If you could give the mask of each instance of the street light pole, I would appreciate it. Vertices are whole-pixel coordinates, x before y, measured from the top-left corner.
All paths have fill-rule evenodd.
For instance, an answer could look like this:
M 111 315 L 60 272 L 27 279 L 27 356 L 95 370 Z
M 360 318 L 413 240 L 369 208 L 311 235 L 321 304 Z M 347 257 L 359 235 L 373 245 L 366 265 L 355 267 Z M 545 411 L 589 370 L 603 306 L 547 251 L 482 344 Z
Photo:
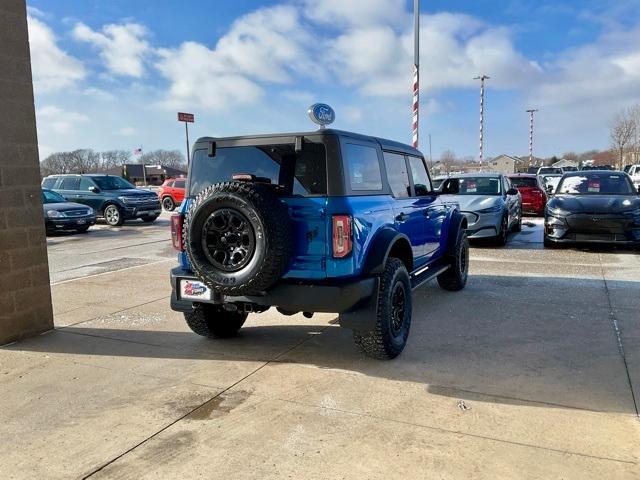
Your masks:
M 418 148 L 419 142 L 419 14 L 419 0 L 414 0 L 414 57 L 413 80 L 413 96 L 412 119 L 412 144 L 414 148 Z
M 535 109 L 527 109 L 529 110 L 525 110 L 530 114 L 530 118 L 529 141 L 529 166 L 532 166 L 533 154 L 533 143 L 534 121 L 534 114 L 539 110 Z
M 483 163 L 483 151 L 484 129 L 484 87 L 485 81 L 491 77 L 483 74 L 474 78 L 474 80 L 480 80 L 481 84 L 480 91 L 480 115 L 479 138 L 479 153 L 480 171 L 482 171 Z

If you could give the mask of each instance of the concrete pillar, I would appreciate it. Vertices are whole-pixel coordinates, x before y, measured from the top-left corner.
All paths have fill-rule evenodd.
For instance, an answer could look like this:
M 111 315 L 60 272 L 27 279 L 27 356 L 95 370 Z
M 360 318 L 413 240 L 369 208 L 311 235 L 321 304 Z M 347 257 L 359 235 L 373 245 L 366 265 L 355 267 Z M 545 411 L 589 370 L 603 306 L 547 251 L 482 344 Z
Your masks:
M 27 28 L 25 0 L 0 0 L 0 345 L 48 330 L 53 328 L 53 320 L 43 213 L 40 189 L 40 178 L 34 103 Z

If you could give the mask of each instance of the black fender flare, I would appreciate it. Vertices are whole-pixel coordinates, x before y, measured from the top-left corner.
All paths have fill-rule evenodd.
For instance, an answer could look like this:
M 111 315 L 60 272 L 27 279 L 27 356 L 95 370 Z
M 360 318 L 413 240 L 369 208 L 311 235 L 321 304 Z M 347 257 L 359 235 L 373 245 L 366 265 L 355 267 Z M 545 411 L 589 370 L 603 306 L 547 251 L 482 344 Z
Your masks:
M 467 228 L 467 218 L 457 209 L 452 212 L 449 223 L 447 243 L 447 256 L 454 252 L 459 232 Z
M 369 248 L 364 265 L 363 270 L 363 275 L 379 275 L 383 273 L 387 259 L 393 247 L 399 242 L 406 242 L 406 247 L 408 247 L 408 253 L 410 256 L 411 265 L 407 265 L 407 270 L 411 272 L 411 266 L 413 263 L 413 256 L 411 252 L 411 244 L 408 237 L 404 234 L 390 228 L 383 228 L 374 238 Z

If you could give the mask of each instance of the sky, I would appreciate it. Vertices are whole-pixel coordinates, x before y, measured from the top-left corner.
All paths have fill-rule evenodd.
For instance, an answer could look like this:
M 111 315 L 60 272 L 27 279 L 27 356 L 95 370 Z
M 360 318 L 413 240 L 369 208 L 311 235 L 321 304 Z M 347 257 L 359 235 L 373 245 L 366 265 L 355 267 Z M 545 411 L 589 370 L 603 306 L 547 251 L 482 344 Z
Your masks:
M 314 130 L 305 112 L 311 103 L 326 102 L 337 112 L 334 127 L 410 143 L 413 48 L 413 0 L 182 0 L 176 3 L 147 0 L 28 0 L 28 17 L 40 155 L 79 148 L 134 150 L 185 149 L 184 125 L 177 121 L 176 111 L 194 112 L 196 122 L 190 125 L 190 138 Z M 534 155 L 544 157 L 567 152 L 609 148 L 609 125 L 617 110 L 640 102 L 640 0 L 502 0 L 421 0 L 421 102 L 420 149 L 428 155 L 430 134 L 434 160 L 447 148 L 460 157 L 478 155 L 479 83 L 474 76 L 488 74 L 485 96 L 484 156 L 528 154 L 529 108 L 536 108 Z

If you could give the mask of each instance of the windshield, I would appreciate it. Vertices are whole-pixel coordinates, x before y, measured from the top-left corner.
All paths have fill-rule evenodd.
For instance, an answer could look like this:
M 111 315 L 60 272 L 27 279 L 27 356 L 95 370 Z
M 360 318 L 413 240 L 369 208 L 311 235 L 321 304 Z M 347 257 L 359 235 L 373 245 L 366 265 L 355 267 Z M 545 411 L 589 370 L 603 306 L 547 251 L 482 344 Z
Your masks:
M 496 177 L 466 177 L 464 178 L 452 178 L 447 180 L 444 184 L 442 191 L 443 194 L 465 195 L 501 195 L 501 185 L 500 178 Z
M 581 175 L 564 176 L 557 189 L 557 194 L 578 195 L 629 195 L 634 193 L 633 187 L 627 176 L 623 174 L 603 173 L 586 173 Z
M 61 195 L 52 191 L 44 190 L 42 192 L 42 200 L 44 204 L 51 203 L 65 203 L 66 199 Z
M 98 186 L 101 190 L 115 190 L 132 189 L 136 189 L 132 184 L 120 177 L 114 176 L 95 176 L 91 178 Z
M 314 195 L 327 195 L 326 150 L 324 144 L 305 141 L 303 151 L 296 153 L 293 145 L 246 146 L 217 148 L 215 157 L 209 157 L 207 150 L 196 150 L 191 167 L 190 194 L 195 195 L 214 183 L 231 181 L 236 174 L 250 174 L 270 183 L 283 185 L 288 193 L 305 196 Z
M 537 188 L 538 186 L 537 181 L 535 177 L 508 177 L 512 185 L 517 188 L 520 187 L 526 187 Z

